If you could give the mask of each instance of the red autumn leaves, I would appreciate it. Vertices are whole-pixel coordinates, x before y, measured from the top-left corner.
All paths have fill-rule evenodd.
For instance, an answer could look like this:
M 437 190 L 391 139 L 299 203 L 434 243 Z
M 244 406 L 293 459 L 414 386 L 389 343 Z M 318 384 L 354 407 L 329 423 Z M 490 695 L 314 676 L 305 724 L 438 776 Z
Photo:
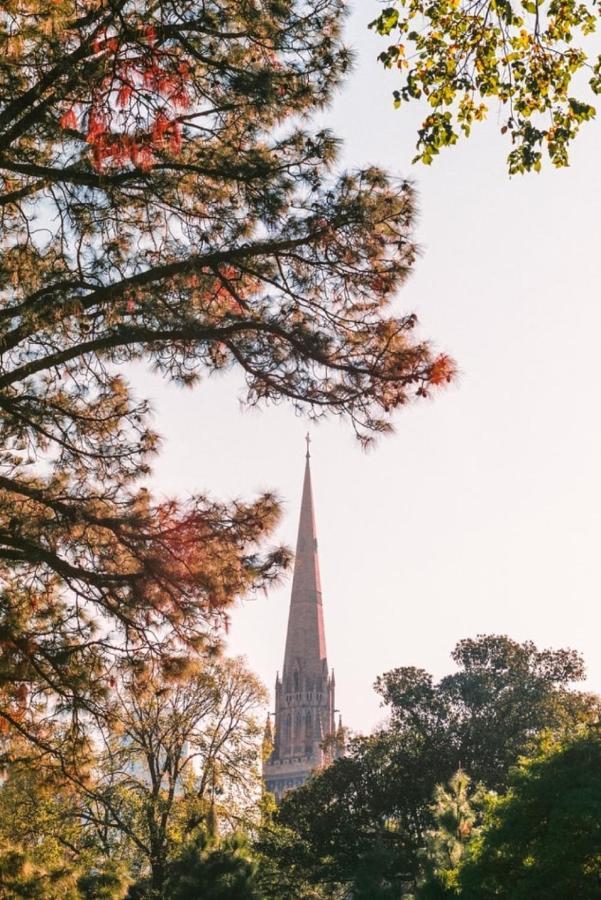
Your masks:
M 188 92 L 189 70 L 187 62 L 158 44 L 156 29 L 147 25 L 135 44 L 116 35 L 99 35 L 90 45 L 91 52 L 98 61 L 99 73 L 98 84 L 93 87 L 90 99 L 66 110 L 60 117 L 60 126 L 66 130 L 82 129 L 91 150 L 92 163 L 98 171 L 129 164 L 146 171 L 154 164 L 156 152 L 180 153 L 182 145 L 182 127 L 180 114 L 191 105 Z
M 445 354 L 439 354 L 427 368 L 421 379 L 421 383 L 416 392 L 418 397 L 427 397 L 429 387 L 442 387 L 451 382 L 455 377 L 457 373 L 456 365 L 453 359 Z
M 430 385 L 437 386 L 441 386 L 451 381 L 456 373 L 455 363 L 449 356 L 442 354 L 435 359 L 430 368 L 428 380 Z

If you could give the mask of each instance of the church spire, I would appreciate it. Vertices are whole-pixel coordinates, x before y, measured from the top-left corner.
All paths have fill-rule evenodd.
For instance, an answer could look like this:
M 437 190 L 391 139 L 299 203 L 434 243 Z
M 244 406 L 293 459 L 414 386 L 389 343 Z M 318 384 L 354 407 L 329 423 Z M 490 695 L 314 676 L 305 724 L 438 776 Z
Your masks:
M 329 763 L 336 754 L 331 740 L 335 733 L 335 688 L 333 674 L 329 675 L 326 648 L 310 461 L 310 439 L 307 434 L 306 459 L 284 661 L 281 678 L 276 677 L 275 700 L 275 732 L 272 753 L 263 766 L 264 780 L 268 790 L 280 797 L 288 790 L 303 783 L 315 769 Z
M 312 490 L 309 447 L 310 439 L 307 434 L 306 461 L 291 595 L 284 665 L 284 669 L 290 669 L 298 660 L 309 661 L 321 661 L 326 659 L 326 650 L 316 528 Z

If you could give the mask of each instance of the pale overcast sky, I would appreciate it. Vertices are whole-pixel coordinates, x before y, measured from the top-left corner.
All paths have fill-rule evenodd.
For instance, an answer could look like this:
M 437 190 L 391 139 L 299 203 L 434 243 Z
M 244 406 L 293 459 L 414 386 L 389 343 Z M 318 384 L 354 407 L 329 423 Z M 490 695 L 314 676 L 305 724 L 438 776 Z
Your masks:
M 343 165 L 379 164 L 415 180 L 421 200 L 417 236 L 423 252 L 410 282 L 398 298 L 399 309 L 418 312 L 424 334 L 457 359 L 462 375 L 456 386 L 398 416 L 396 436 L 384 439 L 367 455 L 354 442 L 350 427 L 335 422 L 313 429 L 313 470 L 329 661 L 336 671 L 338 702 L 346 723 L 356 730 L 369 730 L 382 716 L 372 685 L 377 675 L 395 666 L 416 665 L 441 676 L 450 670 L 449 652 L 459 638 L 498 631 L 545 646 L 571 646 L 584 652 L 591 688 L 601 691 L 600 613 L 601 589 L 601 417 L 599 409 L 601 312 L 599 215 L 601 211 L 600 122 L 587 126 L 573 149 L 571 169 L 509 179 L 505 169 L 506 144 L 492 119 L 469 141 L 443 154 L 430 169 L 410 165 L 421 109 L 394 112 L 390 96 L 395 79 L 375 62 L 381 42 L 364 29 L 379 7 L 363 3 L 348 26 L 348 39 L 358 52 L 358 66 L 331 111 L 320 118 L 346 140 Z M 285 500 L 285 518 L 278 538 L 294 543 L 301 489 L 306 423 L 285 406 L 243 414 L 239 408 L 240 380 L 234 377 L 210 380 L 193 392 L 169 388 L 147 375 L 135 383 L 152 397 L 164 443 L 153 481 L 156 492 L 168 494 L 207 490 L 220 497 L 249 496 L 261 488 L 275 488 Z M 289 583 L 284 588 L 234 609 L 229 644 L 231 652 L 242 653 L 271 689 L 283 659 Z

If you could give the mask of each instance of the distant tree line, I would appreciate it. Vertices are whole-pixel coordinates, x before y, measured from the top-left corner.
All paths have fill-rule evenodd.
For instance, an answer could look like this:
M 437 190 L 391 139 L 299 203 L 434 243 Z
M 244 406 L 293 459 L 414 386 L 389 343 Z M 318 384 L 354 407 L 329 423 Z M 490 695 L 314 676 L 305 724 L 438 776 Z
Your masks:
M 456 670 L 436 683 L 424 670 L 403 667 L 384 674 L 375 684 L 389 713 L 387 723 L 370 735 L 350 737 L 347 755 L 314 775 L 304 786 L 287 794 L 279 805 L 261 787 L 265 691 L 242 661 L 224 659 L 195 665 L 168 678 L 157 668 L 117 676 L 111 712 L 79 755 L 87 761 L 78 783 L 56 758 L 15 735 L 6 745 L 4 779 L 0 788 L 0 896 L 8 898 L 168 900 L 288 900 L 343 900 L 430 900 L 508 898 L 598 898 L 601 852 L 601 698 L 570 686 L 584 676 L 583 662 L 576 652 L 544 650 L 499 635 L 461 641 L 452 652 Z
M 569 893 L 548 894 L 546 886 L 523 893 L 503 882 L 503 866 L 497 868 L 498 883 L 487 893 L 475 889 L 486 863 L 494 869 L 495 856 L 489 844 L 499 832 L 499 823 L 522 803 L 535 775 L 551 779 L 551 772 L 575 765 L 579 754 L 596 758 L 601 700 L 597 695 L 571 689 L 570 684 L 585 677 L 582 659 L 574 650 L 539 650 L 530 642 L 520 644 L 504 636 L 482 636 L 459 642 L 452 655 L 457 670 L 436 683 L 426 671 L 413 668 L 394 669 L 377 680 L 376 687 L 389 714 L 388 724 L 370 735 L 350 740 L 348 754 L 285 798 L 259 841 L 262 852 L 275 864 L 279 879 L 289 878 L 288 896 L 326 897 L 381 898 L 428 898 L 442 896 L 540 898 L 573 896 Z M 533 851 L 532 876 L 546 863 L 540 853 L 552 849 L 545 842 L 565 840 L 569 857 L 572 831 L 546 834 L 546 818 L 534 819 L 539 846 Z M 580 785 L 593 807 L 599 809 L 592 764 L 584 771 Z M 461 877 L 473 892 L 461 894 L 459 876 L 466 846 L 470 861 Z M 598 884 L 598 867 L 591 858 L 591 884 Z M 596 826 L 589 842 L 601 854 Z M 576 821 L 586 808 L 586 801 L 572 812 Z M 516 828 L 516 844 L 506 852 L 520 855 Z M 584 817 L 574 835 L 589 828 Z M 309 885 L 294 894 L 296 883 Z M 562 787 L 570 784 L 567 773 Z

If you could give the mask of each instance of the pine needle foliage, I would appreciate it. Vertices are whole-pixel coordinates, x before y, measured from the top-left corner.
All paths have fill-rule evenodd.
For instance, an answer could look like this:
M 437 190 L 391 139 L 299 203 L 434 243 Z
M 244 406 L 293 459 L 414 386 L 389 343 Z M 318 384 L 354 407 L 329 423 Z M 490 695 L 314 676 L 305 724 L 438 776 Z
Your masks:
M 131 395 L 123 367 L 143 360 L 168 379 L 189 386 L 214 373 L 236 367 L 244 376 L 248 403 L 288 401 L 310 415 L 339 414 L 350 420 L 362 440 L 389 429 L 393 410 L 451 379 L 454 364 L 415 337 L 415 315 L 395 315 L 387 306 L 413 267 L 414 191 L 374 167 L 350 173 L 335 170 L 338 142 L 328 130 L 309 131 L 306 119 L 327 103 L 349 68 L 349 54 L 339 37 L 345 14 L 341 0 L 102 0 L 7 0 L 0 11 L 0 527 L 0 728 L 21 731 L 50 752 L 57 709 L 72 722 L 71 757 L 76 757 L 84 717 L 100 715 L 111 686 L 111 666 L 124 657 L 139 666 L 151 655 L 171 669 L 192 651 L 211 648 L 233 598 L 272 583 L 288 560 L 283 549 L 261 550 L 279 515 L 277 499 L 268 493 L 251 502 L 219 503 L 205 496 L 157 503 L 140 485 L 159 443 L 148 420 L 148 403 Z
M 426 875 L 417 895 L 420 900 L 444 900 L 456 895 L 459 867 L 469 844 L 476 834 L 480 811 L 484 802 L 485 791 L 471 789 L 471 778 L 460 768 L 450 779 L 447 786 L 439 785 L 435 788 L 432 809 L 434 827 L 426 834 L 423 855 Z

